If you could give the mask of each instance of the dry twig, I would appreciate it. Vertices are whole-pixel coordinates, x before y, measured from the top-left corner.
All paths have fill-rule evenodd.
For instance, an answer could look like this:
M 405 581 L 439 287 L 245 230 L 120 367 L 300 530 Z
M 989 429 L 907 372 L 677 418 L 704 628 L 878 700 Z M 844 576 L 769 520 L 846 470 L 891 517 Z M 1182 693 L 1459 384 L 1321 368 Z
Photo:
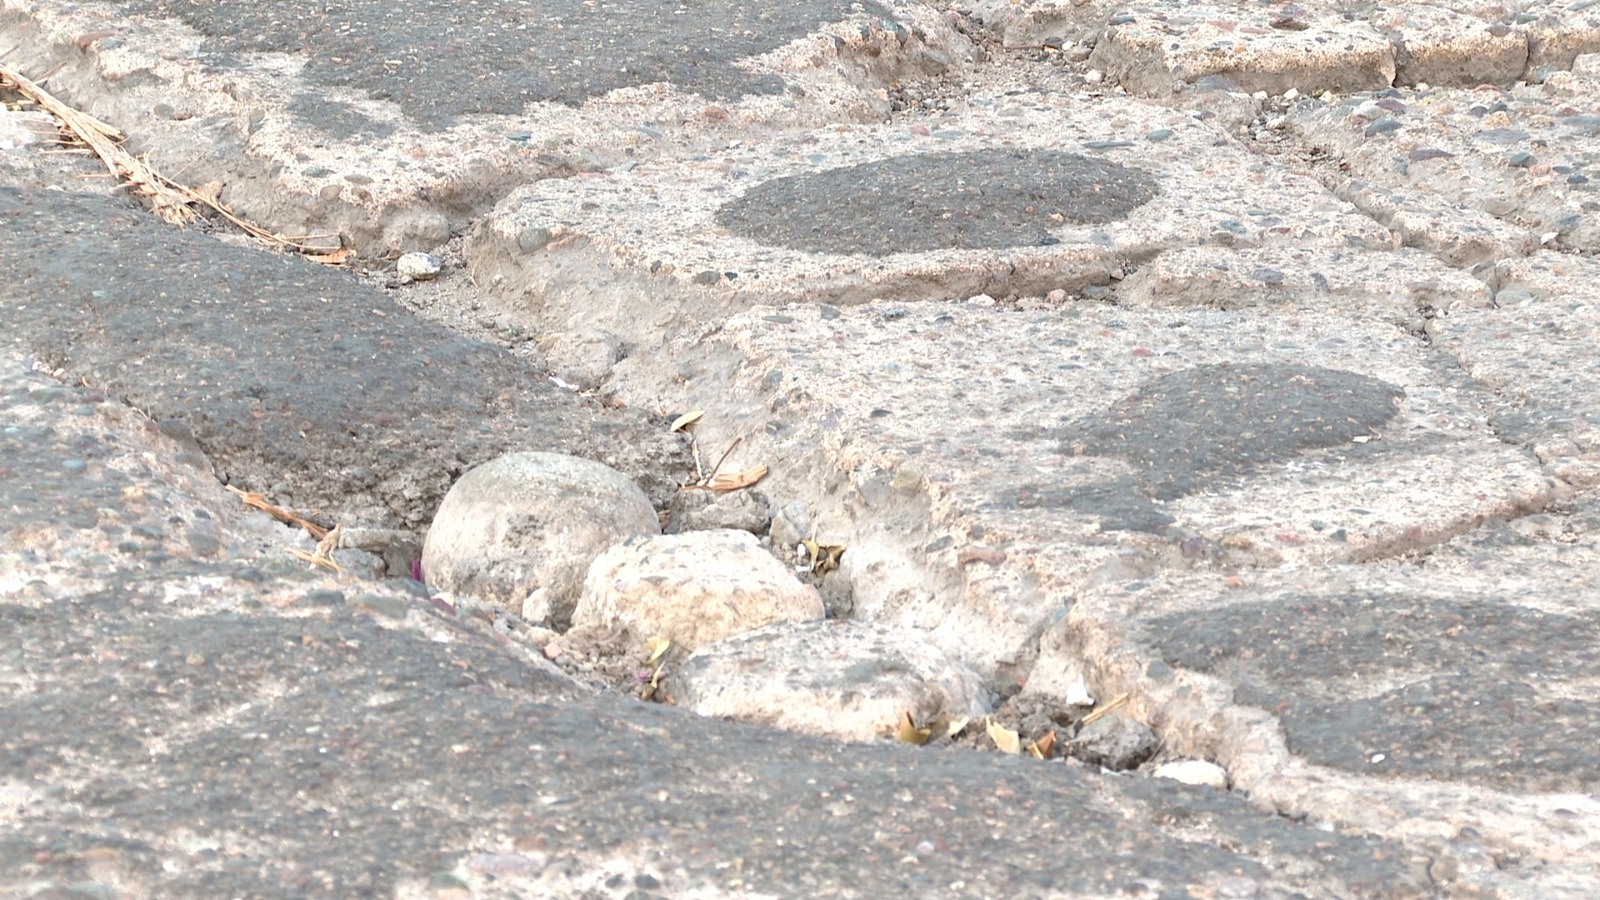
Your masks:
M 149 201 L 153 212 L 165 221 L 182 226 L 199 217 L 190 204 L 200 204 L 210 208 L 229 222 L 257 239 L 307 254 L 320 261 L 338 264 L 345 259 L 342 253 L 330 253 L 306 243 L 310 238 L 289 238 L 266 230 L 237 216 L 214 196 L 209 196 L 172 180 L 155 171 L 147 162 L 129 153 L 119 145 L 125 137 L 118 129 L 62 102 L 15 69 L 0 63 L 0 79 L 11 84 L 32 102 L 56 118 L 71 135 L 94 152 L 114 176 L 120 179 L 135 193 Z
M 192 221 L 198 216 L 189 206 L 184 194 L 176 190 L 145 163 L 121 148 L 122 133 L 118 129 L 64 103 L 13 68 L 0 63 L 0 76 L 16 86 L 18 91 L 58 120 L 79 140 L 89 147 L 109 169 L 136 193 L 149 201 L 153 212 L 168 223 L 183 225 Z

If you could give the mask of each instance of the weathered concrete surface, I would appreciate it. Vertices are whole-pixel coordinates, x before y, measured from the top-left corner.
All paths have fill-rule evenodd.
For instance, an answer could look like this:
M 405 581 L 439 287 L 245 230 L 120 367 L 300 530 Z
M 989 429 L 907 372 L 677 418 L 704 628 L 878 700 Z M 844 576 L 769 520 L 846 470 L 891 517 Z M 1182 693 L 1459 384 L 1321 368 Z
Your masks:
M 1393 85 L 1471 86 L 1540 79 L 1553 70 L 1567 69 L 1578 54 L 1600 51 L 1600 16 L 1586 0 L 1546 0 L 1502 5 L 1460 2 L 1402 4 L 1264 5 L 1244 2 L 1183 3 L 1155 0 L 1127 3 L 1080 0 L 977 0 L 970 8 L 1007 47 L 1092 47 L 1089 62 L 1135 93 L 1168 96 L 1208 76 L 1223 76 L 1248 91 L 1317 93 L 1376 89 Z
M 1302 809 L 1348 821 L 1387 822 L 1386 833 L 1446 838 L 1466 827 L 1491 844 L 1540 858 L 1590 861 L 1600 835 L 1594 798 L 1595 674 L 1595 499 L 1590 494 L 1549 514 L 1486 526 L 1410 561 L 1226 577 L 1211 573 L 1096 588 L 1085 593 L 1060 629 L 1068 644 L 1102 667 L 1094 680 L 1108 690 L 1129 686 L 1148 717 L 1189 753 L 1210 756 L 1227 766 L 1235 786 L 1287 809 Z
M 447 261 L 438 283 L 393 295 L 193 234 L 173 238 L 79 183 L 14 174 L 9 210 L 32 229 L 0 251 L 11 333 L 108 399 L 23 374 L 5 444 L 0 701 L 7 708 L 0 864 L 12 893 L 112 885 L 147 896 L 290 894 L 1040 895 L 1405 895 L 1594 896 L 1600 889 L 1594 781 L 1594 342 L 1590 167 L 1596 5 L 1587 0 L 1321 9 L 1228 4 L 1070 4 L 1074 46 L 1007 52 L 967 15 L 913 4 L 776 10 L 782 47 L 725 32 L 690 73 L 687 32 L 642 6 L 627 36 L 607 17 L 593 34 L 617 39 L 590 64 L 574 31 L 508 37 L 520 9 L 420 6 L 399 32 L 387 6 L 359 5 L 239 31 L 260 10 L 10 2 L 1 48 L 104 116 L 187 180 L 222 179 L 225 199 L 285 230 L 332 230 L 372 257 L 415 246 Z M 693 407 L 702 466 L 739 438 L 724 472 L 766 463 L 771 542 L 785 555 L 803 538 L 845 548 L 837 570 L 808 569 L 833 617 L 908 630 L 984 673 L 986 691 L 1039 699 L 1077 686 L 1162 744 L 1151 764 L 1125 779 L 965 753 L 830 744 L 589 696 L 517 635 L 409 586 L 306 571 L 282 551 L 310 546 L 235 510 L 204 471 L 294 468 L 284 492 L 421 522 L 425 484 L 446 482 L 478 448 L 570 427 L 600 457 L 636 458 L 667 493 L 665 422 Z M 420 308 L 435 322 L 511 322 L 604 401 L 493 410 L 500 397 L 545 399 L 540 363 L 412 319 Z M 301 404 L 335 460 L 373 454 L 428 473 L 381 490 L 337 487 L 313 455 L 293 456 Z M 127 455 L 116 399 L 192 422 Z M 1145 776 L 1178 757 L 1221 763 L 1230 793 L 1198 792 Z M 381 407 L 419 409 L 421 439 L 387 433 Z M 483 43 L 482 68 L 450 69 L 460 39 Z M 446 239 L 499 202 L 464 250 Z M 758 13 L 729 3 L 704 18 L 712 27 Z M 332 352 L 357 375 L 319 371 L 302 363 Z M 524 199 L 556 216 L 511 229 Z M 227 406 L 258 379 L 272 404 Z M 1306 99 L 1334 81 L 1384 90 Z M 615 61 L 653 64 L 632 87 Z M 584 64 L 539 85 L 551 59 Z M 1052 4 L 1009 6 L 1044 23 Z M 435 86 L 411 72 L 457 72 Z
M 1201 244 L 1311 252 L 1392 246 L 1392 233 L 1331 198 L 1316 180 L 1263 163 L 1193 116 L 1124 100 L 1087 104 L 1085 94 L 1064 84 L 1014 88 L 1008 83 L 968 99 L 973 111 L 927 124 L 899 122 L 884 126 L 836 127 L 768 144 L 749 144 L 705 160 L 662 161 L 575 182 L 539 182 L 512 192 L 470 238 L 466 249 L 476 281 L 513 311 L 558 332 L 606 326 L 635 348 L 702 328 L 707 319 L 754 305 L 797 301 L 851 304 L 877 299 L 1024 294 L 1107 285 L 1124 270 L 1170 249 Z M 1418 275 L 1441 267 L 1418 260 Z
M 1393 210 L 1415 211 L 1410 196 L 1425 195 L 1447 219 L 1419 228 L 1403 220 L 1394 224 L 1415 245 L 1432 232 L 1471 228 L 1484 218 L 1511 224 L 1536 240 L 1535 246 L 1593 251 L 1600 246 L 1595 211 L 1597 187 L 1586 172 L 1600 143 L 1600 118 L 1594 114 L 1600 98 L 1600 57 L 1588 56 L 1576 71 L 1552 73 L 1542 84 L 1510 88 L 1436 89 L 1403 96 L 1356 94 L 1332 104 L 1299 103 L 1289 111 L 1288 125 L 1305 143 L 1342 160 L 1346 168 L 1332 184 L 1339 194 L 1383 221 L 1389 221 Z M 1509 254 L 1491 251 L 1456 261 L 1474 265 Z
M 150 123 L 130 131 L 133 147 L 186 183 L 222 182 L 222 197 L 242 215 L 289 235 L 331 234 L 366 256 L 432 248 L 516 184 L 539 178 L 595 170 L 677 148 L 717 146 L 772 127 L 878 117 L 890 111 L 892 88 L 963 66 L 970 46 L 932 10 L 915 3 L 788 2 L 779 6 L 730 0 L 679 7 L 629 0 L 601 3 L 355 3 L 333 10 L 315 6 L 97 2 L 76 4 L 7 0 L 0 12 L 15 49 L 7 61 L 35 73 L 52 71 L 51 88 L 106 121 Z
M 922 894 L 1093 896 L 1173 885 L 1278 898 L 1326 890 L 1349 896 L 1422 896 L 1428 861 L 1384 839 L 1321 830 L 1253 809 L 1236 796 L 1145 781 L 1107 782 L 1081 768 L 984 755 L 844 744 L 699 718 L 683 711 L 593 696 L 488 628 L 396 583 L 377 585 L 260 557 L 259 535 L 140 414 L 84 388 L 64 386 L 7 355 L 0 363 L 0 508 L 7 510 L 0 574 L 0 895 L 170 897 L 535 896 L 792 896 Z M 118 528 L 188 534 L 188 542 L 149 538 L 112 550 Z M 202 548 L 194 523 L 224 522 Z M 61 522 L 93 510 L 97 523 Z
M 1502 442 L 1487 425 L 1491 399 L 1398 327 L 1300 308 L 1289 311 L 1134 310 L 1074 302 L 1037 313 L 946 303 L 762 309 L 726 321 L 718 334 L 679 354 L 689 390 L 667 402 L 709 409 L 700 437 L 714 447 L 744 437 L 729 466 L 769 465 L 774 489 L 804 498 L 822 541 L 847 545 L 841 575 L 849 582 L 857 614 L 930 630 L 937 645 L 988 672 L 1027 671 L 1030 641 L 1088 585 L 1200 566 L 1228 569 L 1373 559 L 1432 545 L 1483 522 L 1540 508 L 1559 492 L 1533 455 Z M 655 389 L 637 364 L 620 367 L 615 387 L 622 396 L 645 403 Z

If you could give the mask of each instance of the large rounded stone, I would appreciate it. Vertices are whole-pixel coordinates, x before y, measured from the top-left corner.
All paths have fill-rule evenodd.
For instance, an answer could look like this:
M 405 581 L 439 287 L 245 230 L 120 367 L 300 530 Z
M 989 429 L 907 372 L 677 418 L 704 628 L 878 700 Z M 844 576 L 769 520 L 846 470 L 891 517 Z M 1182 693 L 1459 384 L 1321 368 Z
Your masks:
M 792 571 L 760 546 L 756 538 L 746 531 L 721 529 L 660 536 L 616 545 L 594 560 L 572 619 L 575 628 L 623 629 L 640 638 L 665 637 L 689 651 L 709 643 L 775 623 L 817 620 L 824 616 L 824 603 L 815 588 L 800 582 Z
M 559 454 L 528 452 L 505 455 L 468 472 L 447 493 L 427 534 L 423 552 L 423 568 L 429 584 L 451 591 L 469 594 L 518 613 L 530 621 L 566 625 L 591 562 L 608 547 L 630 537 L 659 533 L 658 517 L 643 491 L 623 474 L 597 462 Z

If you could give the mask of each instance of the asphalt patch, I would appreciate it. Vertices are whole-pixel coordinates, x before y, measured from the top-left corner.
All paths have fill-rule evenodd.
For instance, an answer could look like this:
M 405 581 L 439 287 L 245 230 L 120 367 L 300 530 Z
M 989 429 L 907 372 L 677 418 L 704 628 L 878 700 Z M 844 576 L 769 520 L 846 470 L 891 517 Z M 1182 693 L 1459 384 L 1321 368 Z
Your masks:
M 1600 761 L 1594 754 L 1600 703 L 1565 698 L 1549 689 L 1553 679 L 1586 683 L 1600 676 L 1600 615 L 1561 615 L 1489 598 L 1457 601 L 1375 593 L 1332 596 L 1286 594 L 1274 600 L 1156 618 L 1141 627 L 1151 646 L 1167 663 L 1233 680 L 1236 701 L 1280 714 L 1291 749 L 1314 762 L 1365 774 L 1386 773 L 1460 780 L 1510 789 L 1588 792 L 1600 778 Z M 1369 697 L 1328 695 L 1327 684 L 1399 681 L 1404 684 Z
M 0 186 L 0 218 L 9 239 L 0 242 L 0 268 L 11 327 L 7 336 L 35 355 L 157 419 L 181 419 L 218 466 L 224 481 L 270 494 L 276 502 L 339 520 L 353 514 L 368 519 L 385 509 L 392 523 L 415 527 L 427 522 L 454 478 L 467 468 L 516 448 L 533 446 L 600 460 L 627 473 L 663 505 L 681 481 L 686 463 L 664 429 L 634 413 L 602 410 L 549 383 L 543 372 L 501 350 L 419 319 L 380 291 L 355 283 L 348 275 L 280 253 L 222 244 L 193 229 L 176 230 L 131 205 L 105 197 L 59 192 L 28 192 Z
M 750 890 L 780 895 L 830 893 L 829 886 L 851 886 L 876 896 L 942 894 L 959 881 L 973 894 L 1100 893 L 1174 884 L 1277 884 L 1281 874 L 1251 857 L 1269 858 L 1311 884 L 1362 895 L 1416 896 L 1424 883 L 1399 847 L 1380 839 L 1325 832 L 1253 810 L 1238 797 L 1180 785 L 1113 781 L 1056 763 L 880 744 L 851 745 L 692 716 L 680 710 L 608 698 L 572 698 L 491 642 L 419 600 L 416 612 L 450 635 L 442 641 L 338 605 L 281 617 L 270 610 L 186 615 L 167 604 L 159 577 L 34 609 L 0 604 L 0 681 L 26 671 L 29 688 L 0 694 L 0 767 L 45 797 L 0 827 L 0 883 L 89 885 L 112 876 L 163 897 L 386 896 L 514 840 L 554 866 L 563 855 L 650 854 L 687 874 L 664 876 L 669 893 L 737 877 Z M 779 821 L 788 846 L 774 848 L 769 837 Z M 174 847 L 175 832 L 196 838 Z
M 135 0 L 113 4 L 126 12 L 180 19 L 209 39 L 208 63 L 238 66 L 244 53 L 288 53 L 306 58 L 305 77 L 316 84 L 364 91 L 374 99 L 397 102 L 411 119 L 429 129 L 444 129 L 469 114 L 518 115 L 531 103 L 554 101 L 574 106 L 617 89 L 664 82 L 710 99 L 731 101 L 750 94 L 778 94 L 786 88 L 781 77 L 742 70 L 736 63 L 780 48 L 858 10 L 889 23 L 893 15 L 878 3 L 754 2 L 747 0 L 598 0 L 542 0 L 536 4 L 511 0 L 422 0 L 398 5 L 387 0 L 357 0 L 335 4 L 303 2 L 223 3 Z M 308 107 L 309 123 L 338 133 L 348 125 L 334 110 L 324 119 Z
M 715 221 L 737 234 L 765 244 L 809 252 L 874 256 L 947 250 L 1044 246 L 1059 242 L 1052 232 L 1067 224 L 1100 224 L 1120 220 L 1157 195 L 1158 179 L 1145 170 L 1067 152 L 1000 150 L 913 154 L 813 173 L 785 176 L 765 181 L 719 209 Z

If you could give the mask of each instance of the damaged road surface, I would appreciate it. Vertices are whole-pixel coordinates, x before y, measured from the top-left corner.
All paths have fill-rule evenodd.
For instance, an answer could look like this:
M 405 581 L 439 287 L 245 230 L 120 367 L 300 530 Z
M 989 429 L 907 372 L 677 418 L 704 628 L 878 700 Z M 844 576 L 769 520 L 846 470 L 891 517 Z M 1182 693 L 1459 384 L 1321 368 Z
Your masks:
M 1587 897 L 1599 894 L 1600 395 L 1595 158 L 1600 146 L 1600 6 L 1569 0 L 1311 10 L 1235 2 L 699 3 L 214 4 L 0 0 L 0 63 L 122 133 L 134 159 L 302 252 L 243 234 L 210 212 L 186 228 L 164 223 L 84 152 L 59 152 L 63 124 L 0 81 L 0 856 L 0 897 Z M 461 476 L 509 453 L 604 463 L 643 511 L 568 597 L 477 599 L 419 564 L 430 523 Z M 704 636 L 745 607 L 730 571 L 788 598 L 791 619 L 690 647 L 594 623 L 606 592 L 711 597 Z M 517 539 L 580 543 L 561 518 L 523 515 L 504 530 Z

